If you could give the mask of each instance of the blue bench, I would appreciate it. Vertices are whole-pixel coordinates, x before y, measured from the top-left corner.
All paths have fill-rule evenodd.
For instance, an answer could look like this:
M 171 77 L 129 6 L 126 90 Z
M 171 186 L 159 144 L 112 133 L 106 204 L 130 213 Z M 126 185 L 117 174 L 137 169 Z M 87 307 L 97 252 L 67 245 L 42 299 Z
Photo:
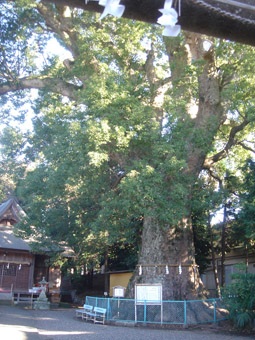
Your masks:
M 106 313 L 106 308 L 94 307 L 93 311 L 90 311 L 86 312 L 86 317 L 82 317 L 85 318 L 87 319 L 85 320 L 90 320 L 94 322 L 95 323 L 100 323 L 104 324 L 105 323 Z
M 76 318 L 81 317 L 82 319 L 86 318 L 86 313 L 91 312 L 92 312 L 93 308 L 93 306 L 84 304 L 83 306 L 84 307 L 80 309 L 76 309 Z

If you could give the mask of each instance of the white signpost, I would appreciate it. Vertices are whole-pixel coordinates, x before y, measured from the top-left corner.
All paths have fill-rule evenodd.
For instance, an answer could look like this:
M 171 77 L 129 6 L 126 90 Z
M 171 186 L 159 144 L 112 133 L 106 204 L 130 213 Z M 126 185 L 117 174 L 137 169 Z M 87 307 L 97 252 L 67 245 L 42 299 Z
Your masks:
M 120 286 L 116 286 L 114 287 L 113 288 L 113 297 L 117 297 L 118 299 L 118 318 L 119 316 L 120 300 L 120 298 L 124 298 L 125 292 L 125 287 Z
M 162 322 L 163 313 L 162 308 L 163 308 L 162 299 L 162 285 L 160 284 L 136 284 L 135 289 L 135 321 L 137 321 L 137 305 L 144 305 L 144 309 L 148 305 L 160 305 L 161 307 L 161 324 Z
M 114 287 L 113 288 L 113 297 L 124 298 L 125 292 L 125 287 L 120 286 L 116 286 Z

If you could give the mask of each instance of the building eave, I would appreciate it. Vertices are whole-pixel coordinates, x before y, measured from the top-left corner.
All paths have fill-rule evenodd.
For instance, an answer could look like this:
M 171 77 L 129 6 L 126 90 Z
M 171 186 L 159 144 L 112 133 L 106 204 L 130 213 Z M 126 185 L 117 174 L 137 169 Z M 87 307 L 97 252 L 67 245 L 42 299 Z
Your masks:
M 215 37 L 222 38 L 234 41 L 255 46 L 255 6 L 254 1 L 250 0 L 180 0 L 180 10 L 179 23 L 183 30 L 204 34 Z M 157 23 L 157 19 L 161 14 L 158 10 L 164 6 L 164 0 L 121 0 L 121 4 L 125 5 L 124 18 L 152 23 Z M 84 0 L 43 0 L 43 2 L 53 2 L 59 5 L 65 5 L 80 8 L 89 11 L 97 12 L 101 13 L 105 7 L 98 5 L 98 1 L 89 1 L 86 5 Z M 179 11 L 178 5 L 179 1 L 173 1 L 177 10 Z

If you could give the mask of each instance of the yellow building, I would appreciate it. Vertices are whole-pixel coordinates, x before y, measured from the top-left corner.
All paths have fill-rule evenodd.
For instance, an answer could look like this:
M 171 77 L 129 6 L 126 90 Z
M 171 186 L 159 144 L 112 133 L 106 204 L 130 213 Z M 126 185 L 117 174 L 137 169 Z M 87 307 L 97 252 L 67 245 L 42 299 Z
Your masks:
M 126 288 L 133 273 L 132 271 L 117 271 L 115 272 L 110 272 L 106 273 L 109 275 L 109 296 L 113 296 L 113 288 L 117 286 L 121 286 L 125 288 Z

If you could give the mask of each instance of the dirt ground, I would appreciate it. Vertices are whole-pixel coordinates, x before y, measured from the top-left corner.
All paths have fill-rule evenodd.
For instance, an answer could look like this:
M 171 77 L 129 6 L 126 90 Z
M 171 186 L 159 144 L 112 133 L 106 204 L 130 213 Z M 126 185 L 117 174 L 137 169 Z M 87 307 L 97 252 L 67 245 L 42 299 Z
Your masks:
M 49 310 L 37 310 L 25 309 L 24 306 L 0 306 L 0 339 L 3 340 L 112 340 L 116 339 L 127 340 L 159 340 L 157 339 L 171 340 L 246 340 L 255 338 L 255 330 L 242 332 L 235 330 L 229 321 L 220 322 L 220 324 L 209 324 L 190 326 L 187 328 L 171 326 L 157 327 L 150 325 L 151 326 L 130 327 L 94 324 L 90 322 L 86 322 L 75 318 L 75 309 Z
M 215 324 L 206 324 L 193 326 L 189 326 L 190 329 L 195 328 L 193 329 L 198 329 L 206 331 L 212 331 L 219 334 L 231 334 L 239 336 L 253 336 L 255 339 L 255 327 L 252 329 L 236 329 L 233 325 L 231 321 L 227 320 L 225 321 L 221 321 Z

